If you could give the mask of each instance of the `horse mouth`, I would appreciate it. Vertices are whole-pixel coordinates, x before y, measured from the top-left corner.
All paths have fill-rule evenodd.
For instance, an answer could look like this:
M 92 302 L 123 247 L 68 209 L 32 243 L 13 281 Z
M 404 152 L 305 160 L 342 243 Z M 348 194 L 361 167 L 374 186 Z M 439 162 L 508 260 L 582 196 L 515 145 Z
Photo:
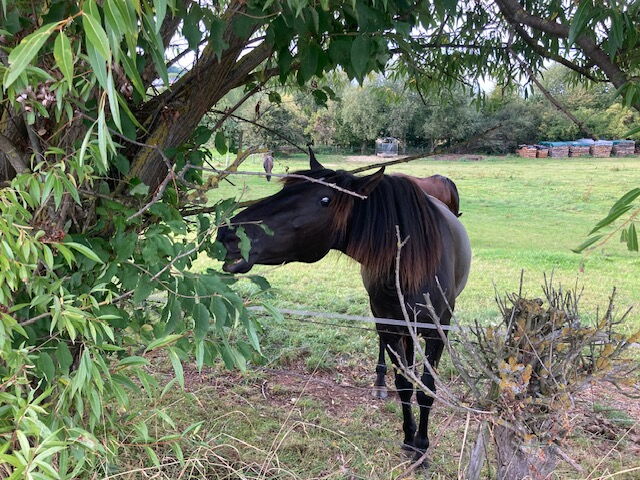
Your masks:
M 241 273 L 246 273 L 251 269 L 253 265 L 245 260 L 241 257 L 233 260 L 227 260 L 223 265 L 223 270 L 228 273 L 236 274 L 238 273 L 243 274 Z

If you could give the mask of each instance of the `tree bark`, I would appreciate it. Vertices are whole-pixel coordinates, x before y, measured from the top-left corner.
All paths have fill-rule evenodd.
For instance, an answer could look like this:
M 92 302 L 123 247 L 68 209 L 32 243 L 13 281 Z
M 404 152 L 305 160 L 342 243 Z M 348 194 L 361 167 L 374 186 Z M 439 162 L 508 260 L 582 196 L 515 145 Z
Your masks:
M 178 146 L 187 141 L 202 118 L 210 109 L 232 89 L 240 85 L 249 78 L 252 72 L 272 54 L 272 47 L 264 42 L 246 54 L 245 47 L 251 35 L 246 38 L 239 38 L 233 31 L 231 27 L 233 15 L 239 15 L 244 8 L 241 1 L 231 3 L 227 10 L 234 13 L 227 18 L 227 28 L 224 34 L 224 38 L 229 47 L 218 57 L 212 44 L 207 45 L 195 67 L 170 88 L 150 101 L 140 109 L 142 123 L 151 122 L 151 132 L 144 142 L 164 150 Z M 167 175 L 169 167 L 156 149 L 142 147 L 136 153 L 132 162 L 132 168 L 125 182 L 118 188 L 123 189 L 131 178 L 137 177 L 148 186 L 152 194 Z
M 555 471 L 557 460 L 557 456 L 552 446 L 541 447 L 533 444 L 525 445 L 511 429 L 495 424 L 493 431 L 497 457 L 497 480 L 520 480 L 524 479 L 537 480 L 544 480 L 550 478 L 551 473 Z

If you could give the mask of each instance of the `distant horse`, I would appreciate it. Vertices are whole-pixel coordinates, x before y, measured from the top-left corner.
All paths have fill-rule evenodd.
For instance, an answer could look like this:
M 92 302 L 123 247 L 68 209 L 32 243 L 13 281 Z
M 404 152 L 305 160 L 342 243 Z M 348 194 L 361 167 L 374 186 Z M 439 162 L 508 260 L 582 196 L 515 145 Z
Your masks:
M 394 173 L 395 176 L 401 176 L 409 179 L 415 183 L 426 193 L 436 198 L 445 204 L 453 214 L 460 218 L 459 205 L 460 201 L 456 184 L 450 178 L 438 174 L 427 177 L 420 178 L 400 173 Z
M 369 176 L 357 177 L 347 172 L 325 169 L 310 152 L 310 170 L 297 173 L 335 185 L 367 197 L 361 199 L 322 184 L 299 178 L 285 178 L 283 190 L 252 205 L 231 219 L 232 225 L 242 225 L 251 242 L 251 248 L 246 260 L 240 253 L 239 240 L 232 227 L 220 227 L 217 238 L 225 246 L 227 253 L 223 269 L 231 273 L 246 273 L 256 264 L 274 265 L 297 261 L 310 263 L 320 260 L 332 249 L 343 252 L 360 263 L 363 281 L 370 298 L 370 305 L 374 316 L 383 318 L 404 319 L 395 284 L 397 243 L 396 225 L 402 238 L 409 239 L 403 248 L 399 267 L 401 288 L 408 306 L 417 322 L 434 322 L 427 310 L 420 306 L 428 293 L 441 323 L 447 326 L 457 296 L 466 283 L 470 266 L 471 250 L 465 229 L 456 217 L 441 203 L 424 194 L 414 182 L 402 177 L 384 175 L 384 168 Z M 430 445 L 427 434 L 429 414 L 434 399 L 421 390 L 416 393 L 421 416 L 417 427 L 410 407 L 415 388 L 402 372 L 414 364 L 414 344 L 405 326 L 376 324 L 377 330 L 397 368 L 395 384 L 402 403 L 404 446 L 420 456 Z M 418 327 L 418 334 L 425 339 L 426 359 L 435 369 L 445 345 L 436 330 Z M 436 388 L 434 378 L 425 367 L 420 380 L 433 392 Z M 267 233 L 261 224 L 273 232 Z
M 459 209 L 459 196 L 456 184 L 449 178 L 445 176 L 437 174 L 427 177 L 416 177 L 400 173 L 394 173 L 393 176 L 400 176 L 410 180 L 420 187 L 423 192 L 435 198 L 445 204 L 450 211 L 457 217 L 461 216 Z M 376 398 L 383 399 L 387 397 L 387 391 L 385 379 L 387 371 L 385 356 L 386 346 L 381 336 L 379 339 L 379 349 L 378 362 L 375 369 L 376 377 L 372 394 Z

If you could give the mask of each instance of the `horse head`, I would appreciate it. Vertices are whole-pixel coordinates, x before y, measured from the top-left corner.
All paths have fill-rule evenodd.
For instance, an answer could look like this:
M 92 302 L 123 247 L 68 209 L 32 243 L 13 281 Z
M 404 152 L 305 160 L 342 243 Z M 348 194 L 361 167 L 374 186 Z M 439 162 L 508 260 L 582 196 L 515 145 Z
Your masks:
M 365 177 L 356 177 L 346 172 L 327 169 L 318 162 L 310 148 L 310 169 L 295 174 L 319 180 L 325 183 L 316 183 L 297 176 L 285 178 L 280 191 L 248 207 L 230 220 L 230 225 L 219 228 L 217 239 L 224 245 L 227 253 L 223 269 L 231 273 L 246 273 L 256 264 L 275 265 L 297 261 L 308 263 L 316 262 L 325 256 L 331 248 L 335 248 L 341 232 L 345 227 L 354 201 L 362 201 L 347 193 L 341 192 L 326 184 L 332 184 L 365 196 L 373 190 L 383 176 L 383 170 Z M 240 251 L 239 226 L 250 241 L 250 250 L 247 258 L 243 258 Z

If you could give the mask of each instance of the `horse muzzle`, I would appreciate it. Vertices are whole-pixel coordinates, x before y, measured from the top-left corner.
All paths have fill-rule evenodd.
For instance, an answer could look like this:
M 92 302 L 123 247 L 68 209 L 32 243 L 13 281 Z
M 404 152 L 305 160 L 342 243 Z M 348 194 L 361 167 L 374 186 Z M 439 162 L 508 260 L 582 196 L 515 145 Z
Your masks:
M 239 273 L 247 273 L 253 266 L 255 262 L 251 261 L 251 257 L 256 257 L 251 252 L 247 261 L 243 258 L 239 249 L 239 239 L 233 231 L 227 227 L 222 227 L 218 233 L 217 239 L 225 248 L 227 252 L 224 263 L 222 268 L 225 272 L 234 274 Z
M 222 268 L 225 272 L 235 274 L 240 274 L 247 273 L 252 268 L 253 264 L 240 257 L 233 259 L 226 258 Z

